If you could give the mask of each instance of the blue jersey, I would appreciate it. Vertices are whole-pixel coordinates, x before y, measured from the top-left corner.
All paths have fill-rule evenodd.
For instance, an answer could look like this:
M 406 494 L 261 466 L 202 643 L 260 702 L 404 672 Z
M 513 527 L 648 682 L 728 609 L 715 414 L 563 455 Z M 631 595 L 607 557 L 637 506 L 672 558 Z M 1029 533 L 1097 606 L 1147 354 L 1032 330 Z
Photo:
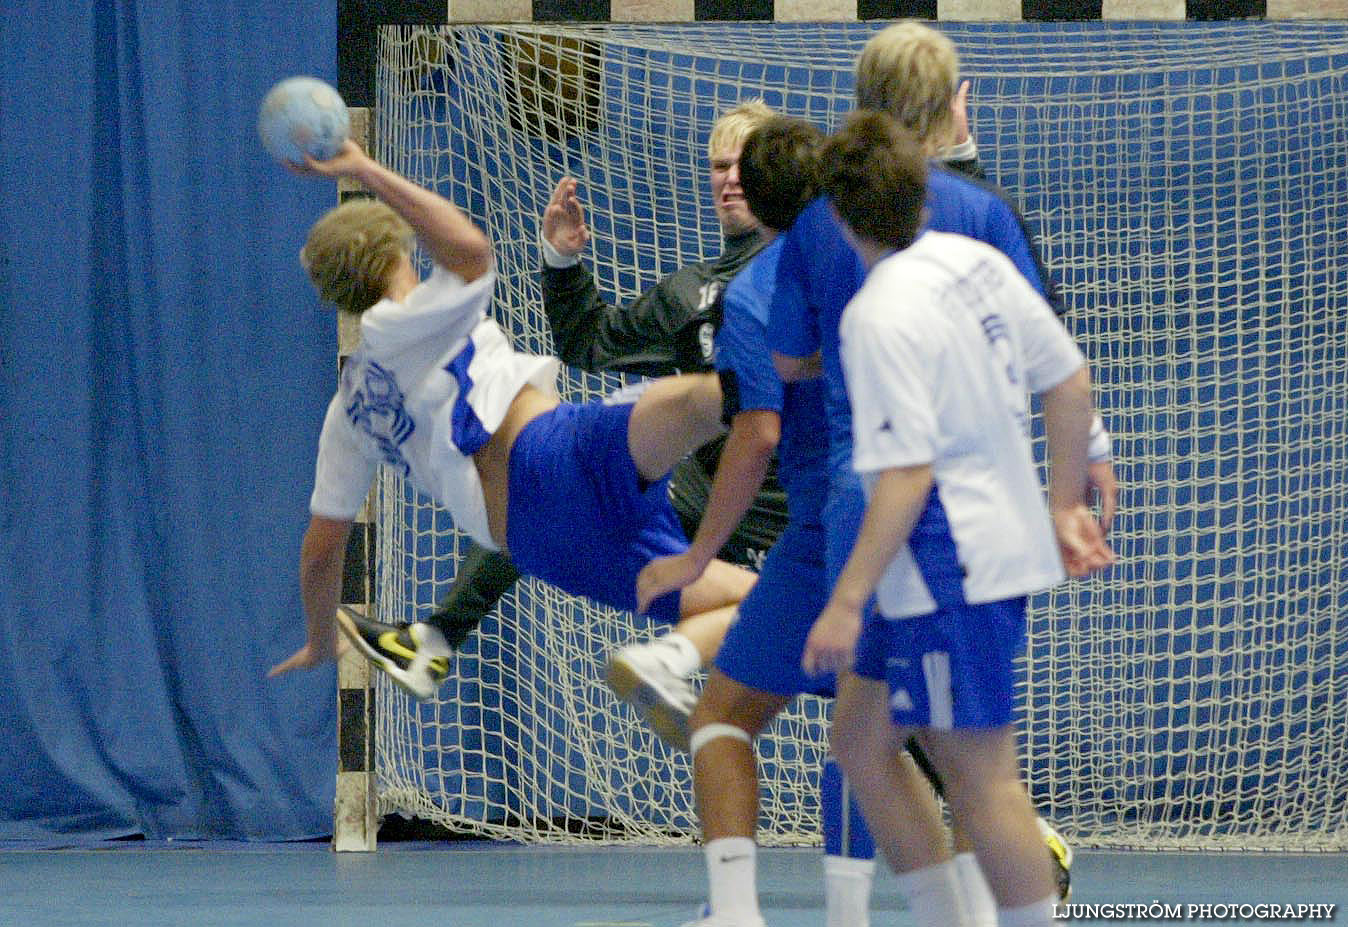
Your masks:
M 715 365 L 735 395 L 730 397 L 732 410 L 766 410 L 780 414 L 781 434 L 778 450 L 778 477 L 786 491 L 789 520 L 792 525 L 819 525 L 827 488 L 828 435 L 818 426 L 825 410 L 823 382 L 816 380 L 785 384 L 775 370 L 767 340 L 768 315 L 783 240 L 779 238 L 762 250 L 729 284 L 723 296 L 723 321 L 716 339 Z
M 852 447 L 851 418 L 839 350 L 838 330 L 843 311 L 864 282 L 867 268 L 848 241 L 826 197 L 820 197 L 805 208 L 784 237 L 768 325 L 768 340 L 771 350 L 797 359 L 821 353 L 830 440 L 829 471 L 850 480 Z M 1056 297 L 1017 211 L 996 188 L 934 164 L 929 171 L 926 199 L 927 229 L 964 235 L 987 243 L 1006 254 L 1037 291 L 1056 306 Z

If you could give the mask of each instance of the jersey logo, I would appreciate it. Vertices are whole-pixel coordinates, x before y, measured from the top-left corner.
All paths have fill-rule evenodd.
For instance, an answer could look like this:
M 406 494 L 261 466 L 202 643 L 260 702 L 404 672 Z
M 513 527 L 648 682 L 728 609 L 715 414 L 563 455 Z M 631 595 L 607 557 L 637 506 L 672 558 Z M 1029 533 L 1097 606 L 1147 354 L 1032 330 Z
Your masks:
M 890 700 L 890 706 L 893 711 L 906 712 L 914 711 L 914 704 L 907 690 L 900 688 L 893 693 Z
M 349 398 L 345 408 L 346 415 L 356 428 L 371 438 L 378 448 L 385 463 L 398 469 L 404 477 L 410 474 L 410 467 L 401 454 L 400 447 L 414 431 L 414 423 L 404 410 L 404 398 L 393 375 L 372 360 L 349 363 L 343 373 L 344 389 Z M 357 378 L 363 371 L 363 379 L 357 383 Z
M 715 301 L 720 292 L 722 285 L 721 281 L 714 280 L 702 285 L 699 289 L 699 300 L 696 311 L 699 312 L 704 311 L 709 308 Z
M 715 344 L 714 342 L 715 332 L 715 326 L 710 322 L 703 322 L 699 327 L 697 337 L 703 360 L 709 363 L 713 360 Z
M 1003 317 L 993 311 L 980 318 L 980 323 L 990 348 L 1003 366 L 1009 383 L 1018 387 L 1020 379 L 1016 366 L 1013 345 L 1010 339 L 1009 328 Z

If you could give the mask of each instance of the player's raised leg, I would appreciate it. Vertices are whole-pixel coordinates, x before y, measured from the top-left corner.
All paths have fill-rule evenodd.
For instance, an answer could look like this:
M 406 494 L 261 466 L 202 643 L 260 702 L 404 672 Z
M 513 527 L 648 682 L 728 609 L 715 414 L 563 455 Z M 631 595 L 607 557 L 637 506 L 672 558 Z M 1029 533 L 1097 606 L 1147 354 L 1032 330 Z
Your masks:
M 735 615 L 733 606 L 744 598 L 755 580 L 748 570 L 714 559 L 699 578 L 679 592 L 679 621 L 672 630 L 650 642 L 628 644 L 615 653 L 606 666 L 606 679 L 617 696 L 632 705 L 664 741 L 681 749 L 689 749 L 689 716 L 697 697 L 690 678 L 715 656 Z M 657 379 L 643 390 L 631 413 L 627 443 L 638 472 L 647 480 L 661 479 L 691 449 L 706 443 L 722 431 L 720 383 L 714 373 Z
M 628 428 L 628 444 L 632 459 L 642 477 L 650 481 L 661 479 L 670 472 L 678 461 L 726 430 L 722 418 L 722 393 L 716 374 L 691 374 L 654 380 L 642 390 L 632 410 Z

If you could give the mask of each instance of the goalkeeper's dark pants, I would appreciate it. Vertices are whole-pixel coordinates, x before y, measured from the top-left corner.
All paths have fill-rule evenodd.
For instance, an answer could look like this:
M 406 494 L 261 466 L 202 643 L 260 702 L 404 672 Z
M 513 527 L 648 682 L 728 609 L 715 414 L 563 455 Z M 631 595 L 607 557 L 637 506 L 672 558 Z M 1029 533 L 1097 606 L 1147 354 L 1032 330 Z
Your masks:
M 519 579 L 521 575 L 507 554 L 489 549 L 474 543 L 461 563 L 448 593 L 424 620 L 438 629 L 452 648 L 459 649 L 469 635 L 493 609 L 498 601 Z

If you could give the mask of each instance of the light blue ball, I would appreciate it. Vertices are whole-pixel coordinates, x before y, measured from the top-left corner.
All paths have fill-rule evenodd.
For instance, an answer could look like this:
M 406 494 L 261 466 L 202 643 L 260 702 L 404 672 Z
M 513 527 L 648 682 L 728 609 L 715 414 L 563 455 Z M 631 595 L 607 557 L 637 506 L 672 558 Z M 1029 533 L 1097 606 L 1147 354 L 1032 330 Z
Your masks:
M 259 111 L 258 130 L 263 146 L 276 160 L 303 164 L 302 151 L 319 161 L 334 157 L 350 134 L 350 118 L 344 102 L 333 86 L 315 78 L 299 76 L 285 79 L 277 83 L 264 98 Z

